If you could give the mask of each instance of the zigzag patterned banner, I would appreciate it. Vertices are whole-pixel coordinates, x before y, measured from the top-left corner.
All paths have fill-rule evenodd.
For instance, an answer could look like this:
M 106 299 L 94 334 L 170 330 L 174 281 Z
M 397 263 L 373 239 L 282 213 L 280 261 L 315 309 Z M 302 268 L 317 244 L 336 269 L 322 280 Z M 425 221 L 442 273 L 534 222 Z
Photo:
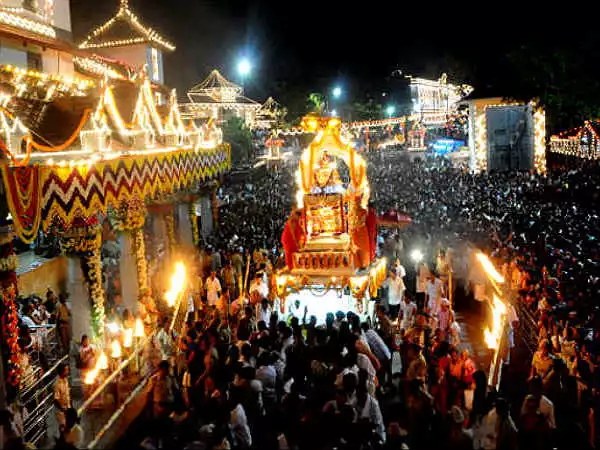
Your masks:
M 161 195 L 170 194 L 193 186 L 226 172 L 231 168 L 230 147 L 225 144 L 214 149 L 194 151 L 192 150 L 145 156 L 128 157 L 99 162 L 91 167 L 42 168 L 42 204 L 41 213 L 43 230 L 47 231 L 57 217 L 65 224 L 71 224 L 78 215 L 87 218 L 99 213 L 105 214 L 109 206 L 117 207 L 119 202 L 135 197 L 146 199 L 156 198 Z

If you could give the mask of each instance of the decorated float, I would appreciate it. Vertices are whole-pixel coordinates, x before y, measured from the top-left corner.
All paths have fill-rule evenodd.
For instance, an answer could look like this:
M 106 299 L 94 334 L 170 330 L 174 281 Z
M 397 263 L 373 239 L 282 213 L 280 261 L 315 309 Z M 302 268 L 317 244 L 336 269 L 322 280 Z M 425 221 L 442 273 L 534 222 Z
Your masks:
M 274 282 L 282 313 L 294 315 L 302 319 L 306 312 L 307 319 L 314 315 L 319 323 L 324 323 L 327 315 L 338 311 L 355 313 L 363 319 L 371 317 L 374 312 L 374 299 L 386 276 L 386 260 L 376 258 L 377 226 L 377 214 L 369 204 L 370 190 L 366 172 L 366 162 L 340 134 L 341 124 L 340 119 L 309 116 L 303 120 L 303 128 L 317 134 L 310 146 L 302 153 L 297 174 L 298 189 L 296 199 L 296 206 L 286 224 L 282 237 L 286 260 L 286 267 L 275 275 Z M 346 184 L 341 180 L 337 164 L 340 159 L 348 167 L 349 179 Z

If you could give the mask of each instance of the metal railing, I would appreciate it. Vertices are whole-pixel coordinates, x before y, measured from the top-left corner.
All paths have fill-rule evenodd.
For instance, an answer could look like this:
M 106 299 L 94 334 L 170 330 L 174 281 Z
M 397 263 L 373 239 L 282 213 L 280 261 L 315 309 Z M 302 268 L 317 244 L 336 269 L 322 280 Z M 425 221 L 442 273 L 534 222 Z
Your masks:
M 52 364 L 61 357 L 58 347 L 56 331 L 56 324 L 49 324 L 47 325 L 41 325 L 29 326 L 29 331 L 32 342 L 31 348 L 29 353 L 31 357 L 31 362 L 44 368 L 48 368 Z
M 38 379 L 28 386 L 21 394 L 21 402 L 26 415 L 24 422 L 24 440 L 37 446 L 41 440 L 45 437 L 48 429 L 48 416 L 53 412 L 54 392 L 54 385 L 58 375 L 58 369 L 61 365 L 68 361 L 69 356 L 65 355 Z
M 128 407 L 143 393 L 154 371 L 144 373 L 141 366 L 149 362 L 144 359 L 144 349 L 148 346 L 154 346 L 153 340 L 154 336 L 145 339 L 144 344 L 125 360 L 89 397 L 78 412 L 85 430 L 90 438 L 85 448 L 92 449 L 98 447 L 107 434 L 123 416 Z M 131 385 L 126 397 L 124 395 L 119 397 L 119 401 L 114 402 L 110 408 L 103 408 L 101 412 L 92 410 L 92 405 L 106 395 L 109 389 L 114 389 L 114 385 L 118 382 L 121 375 L 126 368 L 131 366 L 136 361 L 138 373 L 135 383 Z M 187 296 L 185 290 L 180 296 L 174 310 L 168 331 L 170 335 L 176 334 L 180 336 L 187 317 Z

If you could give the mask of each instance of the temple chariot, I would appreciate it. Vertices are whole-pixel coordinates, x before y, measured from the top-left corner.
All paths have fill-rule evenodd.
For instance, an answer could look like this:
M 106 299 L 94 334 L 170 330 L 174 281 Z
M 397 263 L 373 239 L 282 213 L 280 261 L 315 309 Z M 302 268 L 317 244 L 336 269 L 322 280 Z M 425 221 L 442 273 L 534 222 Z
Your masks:
M 296 206 L 286 224 L 282 238 L 287 266 L 276 274 L 274 281 L 282 312 L 294 315 L 302 319 L 306 312 L 307 319 L 314 314 L 318 323 L 324 323 L 328 313 L 353 311 L 364 320 L 374 314 L 374 299 L 386 276 L 386 260 L 376 258 L 377 232 L 377 214 L 369 204 L 370 189 L 367 177 L 365 160 L 341 135 L 341 123 L 339 119 L 308 116 L 303 121 L 303 127 L 308 131 L 316 133 L 315 139 L 302 153 L 297 174 Z M 343 183 L 338 170 L 338 164 L 340 160 L 347 166 L 349 182 Z

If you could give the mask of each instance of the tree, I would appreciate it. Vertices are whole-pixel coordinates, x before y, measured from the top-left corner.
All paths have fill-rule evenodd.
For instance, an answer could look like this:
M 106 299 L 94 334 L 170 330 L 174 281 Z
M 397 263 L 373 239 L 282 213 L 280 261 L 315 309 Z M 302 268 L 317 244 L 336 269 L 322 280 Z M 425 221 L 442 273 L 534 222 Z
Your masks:
M 360 121 L 371 120 L 375 120 L 383 118 L 384 112 L 382 104 L 376 103 L 371 97 L 365 102 L 356 102 L 352 105 L 352 109 L 351 114 L 352 120 Z
M 233 164 L 237 164 L 249 160 L 252 147 L 252 133 L 241 118 L 237 117 L 232 117 L 224 123 L 222 128 L 224 141 L 229 143 L 231 146 L 231 155 Z
M 325 98 L 322 94 L 318 93 L 310 93 L 308 97 L 309 108 L 311 112 L 322 113 L 325 103 Z

